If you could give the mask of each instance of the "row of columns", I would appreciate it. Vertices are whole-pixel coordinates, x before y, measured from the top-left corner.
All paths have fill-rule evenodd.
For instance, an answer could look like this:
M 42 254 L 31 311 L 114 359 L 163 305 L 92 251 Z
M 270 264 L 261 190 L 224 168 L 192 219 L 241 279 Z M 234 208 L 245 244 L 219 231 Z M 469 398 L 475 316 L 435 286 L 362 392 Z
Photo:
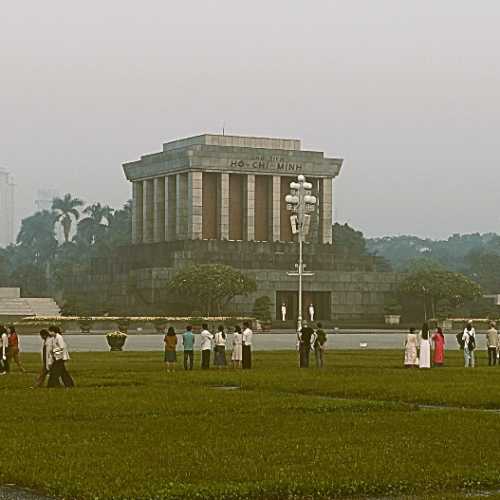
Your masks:
M 133 182 L 132 243 L 144 243 L 203 238 L 203 211 L 208 209 L 203 207 L 203 173 L 195 171 Z M 217 181 L 217 214 L 206 214 L 217 218 L 217 239 L 230 239 L 230 210 L 229 173 L 219 173 Z M 255 175 L 249 174 L 244 177 L 242 208 L 242 235 L 244 240 L 250 241 L 255 240 Z M 332 178 L 327 179 L 319 179 L 320 241 L 327 243 L 332 243 Z M 272 241 L 279 241 L 281 237 L 281 223 L 283 198 L 287 194 L 282 192 L 281 176 L 273 176 L 271 184 L 270 215 L 269 235 Z

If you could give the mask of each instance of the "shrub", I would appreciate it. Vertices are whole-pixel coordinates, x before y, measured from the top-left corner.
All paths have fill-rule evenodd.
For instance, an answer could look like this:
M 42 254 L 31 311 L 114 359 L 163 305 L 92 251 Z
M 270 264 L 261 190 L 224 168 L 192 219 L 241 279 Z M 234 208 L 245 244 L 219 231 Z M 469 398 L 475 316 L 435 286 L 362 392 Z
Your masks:
M 271 322 L 271 299 L 267 296 L 261 296 L 256 299 L 254 304 L 253 313 L 256 319 L 262 322 Z

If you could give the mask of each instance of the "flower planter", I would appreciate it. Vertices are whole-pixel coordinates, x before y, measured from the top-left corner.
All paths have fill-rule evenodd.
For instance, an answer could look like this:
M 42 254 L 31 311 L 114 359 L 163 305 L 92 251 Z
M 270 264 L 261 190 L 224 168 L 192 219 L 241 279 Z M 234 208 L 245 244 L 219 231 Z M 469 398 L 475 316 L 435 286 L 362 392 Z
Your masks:
M 124 345 L 127 338 L 127 335 L 121 332 L 117 332 L 115 333 L 107 334 L 106 337 L 108 344 L 110 347 L 110 351 L 122 351 Z
M 262 324 L 261 325 L 262 331 L 264 331 L 268 332 L 272 330 L 272 322 L 270 321 L 264 321 L 260 323 Z
M 390 325 L 399 325 L 401 316 L 399 315 L 385 315 L 385 324 Z
M 79 322 L 79 325 L 81 333 L 90 333 L 92 327 L 92 323 L 89 321 L 83 321 Z
M 439 326 L 444 330 L 448 330 L 449 331 L 453 329 L 453 321 L 449 319 L 445 319 L 438 322 Z

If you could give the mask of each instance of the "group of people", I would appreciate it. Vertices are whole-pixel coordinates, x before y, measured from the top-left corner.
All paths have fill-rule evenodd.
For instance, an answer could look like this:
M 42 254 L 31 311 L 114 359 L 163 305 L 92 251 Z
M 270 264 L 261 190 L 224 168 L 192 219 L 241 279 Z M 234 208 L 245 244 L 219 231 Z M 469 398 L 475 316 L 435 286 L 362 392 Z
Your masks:
M 433 349 L 432 365 L 436 367 L 444 366 L 445 339 L 443 331 L 439 326 L 431 336 L 428 323 L 424 323 L 420 333 L 416 333 L 415 327 L 410 329 L 405 341 L 405 345 L 404 366 L 408 368 L 416 367 L 423 368 L 431 368 L 431 341 Z
M 411 328 L 406 338 L 405 343 L 404 366 L 408 368 L 415 367 L 423 368 L 440 367 L 444 366 L 445 350 L 445 337 L 442 328 L 438 327 L 435 332 L 431 334 L 428 323 L 424 323 L 420 332 L 417 334 L 415 328 Z M 475 352 L 477 345 L 476 332 L 474 327 L 472 321 L 468 321 L 463 331 L 461 331 L 456 335 L 457 341 L 460 347 L 464 352 L 464 367 L 475 367 Z M 489 366 L 495 366 L 500 357 L 500 337 L 495 322 L 490 322 L 490 327 L 486 334 L 486 345 L 488 352 L 488 362 Z
M 10 366 L 13 360 L 21 371 L 21 372 L 25 372 L 25 370 L 21 363 L 20 356 L 20 350 L 19 339 L 14 325 L 7 325 L 9 326 L 0 325 L 0 345 L 1 349 L 0 356 L 0 375 L 7 375 L 10 371 Z
M 297 334 L 297 344 L 299 355 L 299 368 L 309 368 L 309 360 L 311 351 L 315 353 L 316 365 L 317 368 L 324 368 L 324 354 L 326 349 L 327 339 L 327 335 L 320 322 L 317 323 L 316 329 L 312 328 L 307 322 L 303 322 L 301 330 Z
M 40 331 L 40 336 L 42 340 L 41 354 L 42 362 L 42 368 L 37 378 L 33 387 L 42 387 L 48 375 L 47 387 L 74 387 L 74 382 L 65 365 L 70 358 L 67 346 L 62 334 L 60 328 L 54 325 Z M 20 356 L 20 342 L 14 325 L 5 326 L 0 324 L 0 375 L 7 375 L 10 371 L 10 365 L 13 360 L 24 374 L 25 370 L 21 363 Z
M 68 348 L 61 331 L 58 326 L 51 326 L 47 329 L 40 330 L 40 337 L 42 341 L 41 354 L 42 368 L 35 382 L 34 387 L 43 387 L 46 379 L 48 375 L 47 388 L 59 388 L 61 387 L 70 388 L 74 387 L 74 382 L 66 367 L 66 362 L 70 360 Z
M 226 348 L 227 348 L 227 334 L 223 325 L 218 326 L 216 333 L 209 332 L 208 323 L 203 323 L 200 335 L 201 369 L 210 369 L 211 354 L 213 351 L 213 364 L 219 368 L 223 368 L 227 366 Z M 243 322 L 243 329 L 238 325 L 235 326 L 232 338 L 232 350 L 231 359 L 233 368 L 237 368 L 250 369 L 252 364 L 252 343 L 253 333 L 249 322 Z M 165 353 L 164 359 L 167 371 L 171 371 L 175 370 L 177 358 L 177 348 L 178 340 L 174 327 L 169 327 L 164 337 Z M 194 363 L 195 337 L 192 330 L 192 326 L 188 325 L 182 335 L 182 341 L 184 368 L 186 370 L 192 370 Z

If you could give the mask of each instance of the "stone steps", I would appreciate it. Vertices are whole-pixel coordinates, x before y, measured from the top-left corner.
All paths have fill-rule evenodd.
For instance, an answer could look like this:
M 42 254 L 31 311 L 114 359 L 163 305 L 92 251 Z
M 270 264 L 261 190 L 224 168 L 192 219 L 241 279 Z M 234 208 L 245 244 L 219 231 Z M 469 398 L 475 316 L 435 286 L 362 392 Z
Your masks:
M 60 309 L 53 299 L 49 298 L 0 298 L 0 316 L 60 316 Z

